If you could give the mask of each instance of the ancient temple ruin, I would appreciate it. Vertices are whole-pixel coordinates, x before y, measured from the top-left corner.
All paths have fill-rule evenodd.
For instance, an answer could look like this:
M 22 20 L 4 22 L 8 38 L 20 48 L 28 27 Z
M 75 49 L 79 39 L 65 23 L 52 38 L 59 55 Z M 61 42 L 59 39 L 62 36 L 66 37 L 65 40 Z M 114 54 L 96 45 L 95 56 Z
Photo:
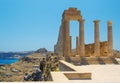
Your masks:
M 63 57 L 76 57 L 74 56 L 79 55 L 79 57 L 94 57 L 107 56 L 111 56 L 109 57 L 113 56 L 113 46 L 112 29 L 112 22 L 110 21 L 108 21 L 108 40 L 103 42 L 100 42 L 99 23 L 100 21 L 99 20 L 95 20 L 93 21 L 94 25 L 94 42 L 93 44 L 89 44 L 85 45 L 84 32 L 84 21 L 85 21 L 82 17 L 81 12 L 75 8 L 70 8 L 67 10 L 65 10 L 62 16 L 62 20 L 59 33 L 57 44 L 54 47 L 54 51 L 58 56 Z M 71 48 L 72 44 L 71 42 L 72 36 L 70 36 L 70 20 L 75 20 L 79 22 L 79 38 L 77 35 L 76 40 L 76 50 L 74 54 L 72 51 L 73 49 Z

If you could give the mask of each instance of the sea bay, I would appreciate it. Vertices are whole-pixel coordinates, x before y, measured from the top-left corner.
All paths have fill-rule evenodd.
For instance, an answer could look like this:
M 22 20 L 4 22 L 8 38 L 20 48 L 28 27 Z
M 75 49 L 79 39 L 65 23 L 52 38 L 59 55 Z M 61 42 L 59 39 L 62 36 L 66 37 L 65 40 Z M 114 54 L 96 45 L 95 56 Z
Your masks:
M 0 59 L 0 65 L 12 64 L 13 63 L 18 62 L 18 59 Z

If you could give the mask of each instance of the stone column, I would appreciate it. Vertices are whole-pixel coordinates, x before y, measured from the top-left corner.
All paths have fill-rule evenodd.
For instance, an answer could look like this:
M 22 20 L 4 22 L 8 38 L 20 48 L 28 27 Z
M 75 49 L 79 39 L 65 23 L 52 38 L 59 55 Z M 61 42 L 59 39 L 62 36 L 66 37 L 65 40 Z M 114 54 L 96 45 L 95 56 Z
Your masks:
M 79 48 L 80 52 L 80 56 L 85 56 L 85 51 L 84 38 L 84 20 L 80 20 L 79 23 L 80 24 L 79 31 L 79 38 L 80 36 L 79 41 L 79 46 L 80 44 Z
M 65 49 L 66 55 L 64 56 L 71 56 L 69 55 L 70 53 L 70 37 L 69 39 L 70 34 L 69 31 L 70 33 L 69 28 L 69 20 L 66 19 L 65 22 L 65 30 L 66 28 L 65 33 L 66 34 L 65 41 L 65 45 L 66 51 Z
M 95 44 L 94 45 L 94 50 L 95 56 L 100 56 L 100 42 L 99 37 L 100 39 L 99 34 L 99 23 L 100 21 L 99 20 L 95 20 L 94 23 L 94 29 L 95 27 L 94 32 L 95 30 L 94 36 L 94 40 Z
M 76 40 L 76 55 L 79 55 L 79 39 L 77 35 Z
M 112 22 L 110 21 L 108 21 L 108 56 L 113 56 L 113 42 L 112 29 Z
M 69 36 L 69 42 L 70 40 L 69 45 L 69 49 L 70 47 L 69 51 L 69 55 L 72 56 L 72 46 L 71 48 L 72 41 L 71 43 L 72 39 L 72 36 Z

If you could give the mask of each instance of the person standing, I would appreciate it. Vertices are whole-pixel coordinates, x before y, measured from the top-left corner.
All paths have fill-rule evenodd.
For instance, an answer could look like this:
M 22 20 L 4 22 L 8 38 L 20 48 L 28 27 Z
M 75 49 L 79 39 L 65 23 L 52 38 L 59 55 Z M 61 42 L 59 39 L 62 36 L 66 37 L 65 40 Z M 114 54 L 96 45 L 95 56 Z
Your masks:
M 44 68 L 46 64 L 45 58 L 42 58 L 44 59 L 40 62 L 40 66 L 39 67 L 41 71 L 42 74 L 44 69 Z

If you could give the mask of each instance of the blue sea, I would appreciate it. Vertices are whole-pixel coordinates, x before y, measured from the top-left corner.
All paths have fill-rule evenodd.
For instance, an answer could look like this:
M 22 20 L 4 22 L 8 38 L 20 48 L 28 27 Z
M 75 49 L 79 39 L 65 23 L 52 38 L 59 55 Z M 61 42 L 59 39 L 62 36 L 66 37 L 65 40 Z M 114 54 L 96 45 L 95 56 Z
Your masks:
M 0 59 L 0 65 L 12 64 L 13 63 L 18 62 L 18 59 Z

